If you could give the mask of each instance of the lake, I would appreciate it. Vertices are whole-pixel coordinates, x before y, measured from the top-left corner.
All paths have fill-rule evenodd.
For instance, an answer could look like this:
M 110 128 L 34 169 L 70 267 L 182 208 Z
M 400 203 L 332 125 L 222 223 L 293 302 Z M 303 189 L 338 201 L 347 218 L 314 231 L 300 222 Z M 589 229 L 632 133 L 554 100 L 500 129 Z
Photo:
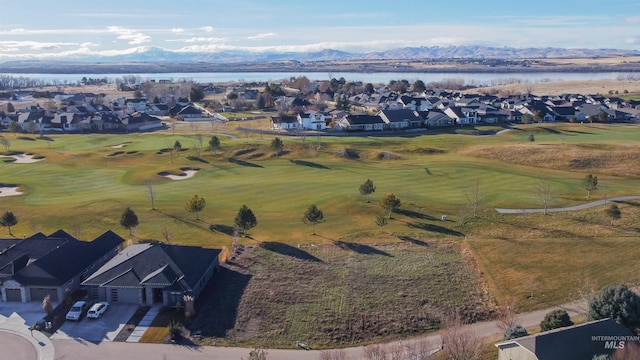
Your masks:
M 311 80 L 326 80 L 343 78 L 348 81 L 361 81 L 365 83 L 382 83 L 387 84 L 391 80 L 406 80 L 412 83 L 417 80 L 421 80 L 426 83 L 437 82 L 448 79 L 461 79 L 468 85 L 482 86 L 518 82 L 528 82 L 533 83 L 559 81 L 582 80 L 611 80 L 628 75 L 627 73 L 615 72 L 564 72 L 478 73 L 441 73 L 395 72 L 366 73 L 356 72 L 262 72 L 218 72 L 216 73 L 150 73 L 92 74 L 76 74 L 0 73 L 0 75 L 6 75 L 18 78 L 23 77 L 42 80 L 49 82 L 70 83 L 78 83 L 83 77 L 92 78 L 106 78 L 111 81 L 128 76 L 139 76 L 141 80 L 170 80 L 177 81 L 185 79 L 201 83 L 232 82 L 240 81 L 253 82 L 273 82 L 294 77 L 305 76 Z

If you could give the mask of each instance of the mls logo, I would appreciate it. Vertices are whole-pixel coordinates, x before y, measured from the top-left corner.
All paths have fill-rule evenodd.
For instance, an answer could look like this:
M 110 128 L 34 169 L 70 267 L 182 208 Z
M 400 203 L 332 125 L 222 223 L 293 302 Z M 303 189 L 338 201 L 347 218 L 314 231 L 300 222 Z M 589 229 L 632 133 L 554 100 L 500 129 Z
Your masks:
M 606 349 L 624 349 L 625 345 L 625 341 L 621 340 L 622 341 L 606 341 L 604 347 Z

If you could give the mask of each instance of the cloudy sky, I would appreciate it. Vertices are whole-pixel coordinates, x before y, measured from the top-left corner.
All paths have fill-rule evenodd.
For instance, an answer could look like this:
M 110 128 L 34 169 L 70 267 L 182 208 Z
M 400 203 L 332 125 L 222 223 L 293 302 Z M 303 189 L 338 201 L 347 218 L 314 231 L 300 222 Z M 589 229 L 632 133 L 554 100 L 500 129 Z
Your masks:
M 71 58 L 80 55 L 113 55 L 133 52 L 152 46 L 174 51 L 188 52 L 192 51 L 205 52 L 241 50 L 256 51 L 314 51 L 324 49 L 335 49 L 353 52 L 377 51 L 409 46 L 483 45 L 491 46 L 640 49 L 640 0 L 539 0 L 535 1 L 501 0 L 408 1 L 402 2 L 370 0 L 223 0 L 153 0 L 62 1 L 30 0 L 26 1 L 3 1 L 0 28 L 0 60 L 31 59 L 46 57 Z

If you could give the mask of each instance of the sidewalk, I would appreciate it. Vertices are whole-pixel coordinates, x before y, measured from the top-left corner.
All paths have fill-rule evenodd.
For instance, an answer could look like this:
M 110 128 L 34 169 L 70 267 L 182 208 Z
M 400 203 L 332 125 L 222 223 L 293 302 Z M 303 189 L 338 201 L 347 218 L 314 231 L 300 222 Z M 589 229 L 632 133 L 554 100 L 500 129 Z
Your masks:
M 11 339 L 10 336 L 6 336 L 6 339 L 0 340 L 0 344 L 4 341 L 10 341 L 14 346 L 10 349 L 20 352 L 20 354 L 4 354 L 10 355 L 14 358 L 26 358 L 31 353 L 35 352 L 37 357 L 33 360 L 54 360 L 55 356 L 55 352 L 53 344 L 46 335 L 36 330 L 30 331 L 24 320 L 14 312 L 9 318 L 0 315 L 0 339 L 5 334 L 11 334 L 19 336 L 30 343 L 33 347 L 32 351 L 25 342 L 26 347 L 19 344 Z
M 125 342 L 131 342 L 136 343 L 140 341 L 140 339 L 144 334 L 160 311 L 160 306 L 152 306 L 147 312 L 142 319 L 131 333 Z

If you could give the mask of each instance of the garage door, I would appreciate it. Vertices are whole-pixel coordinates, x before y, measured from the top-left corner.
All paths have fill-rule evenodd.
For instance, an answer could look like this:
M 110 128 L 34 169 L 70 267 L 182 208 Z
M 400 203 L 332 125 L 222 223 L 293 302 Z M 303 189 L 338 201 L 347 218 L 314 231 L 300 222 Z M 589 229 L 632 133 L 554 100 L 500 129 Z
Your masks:
M 51 301 L 56 302 L 58 301 L 57 289 L 53 288 L 31 288 L 30 290 L 31 300 L 34 301 L 41 301 L 43 300 L 45 296 L 49 295 L 51 300 Z
M 22 302 L 21 294 L 21 290 L 19 289 L 6 289 L 7 302 L 8 301 Z
M 140 300 L 139 301 L 139 296 L 142 289 L 111 289 L 111 301 L 116 302 L 134 304 L 138 304 Z

